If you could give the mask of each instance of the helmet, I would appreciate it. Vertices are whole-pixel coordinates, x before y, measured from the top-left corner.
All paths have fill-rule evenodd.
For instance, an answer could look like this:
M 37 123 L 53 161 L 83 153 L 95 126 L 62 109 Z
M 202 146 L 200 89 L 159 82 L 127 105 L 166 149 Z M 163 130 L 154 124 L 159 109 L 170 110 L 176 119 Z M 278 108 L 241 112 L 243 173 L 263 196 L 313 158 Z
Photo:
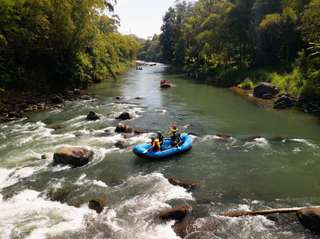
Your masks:
M 156 138 L 156 136 L 154 134 L 150 136 L 150 139 L 155 140 Z
M 160 135 L 163 133 L 161 131 L 157 131 L 157 134 Z

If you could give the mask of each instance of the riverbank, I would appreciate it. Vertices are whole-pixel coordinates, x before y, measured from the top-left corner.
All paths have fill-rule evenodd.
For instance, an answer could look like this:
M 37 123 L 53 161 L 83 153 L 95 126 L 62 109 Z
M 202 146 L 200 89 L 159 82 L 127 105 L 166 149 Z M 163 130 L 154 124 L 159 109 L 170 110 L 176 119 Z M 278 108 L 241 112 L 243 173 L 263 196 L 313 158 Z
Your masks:
M 0 92 L 0 123 L 20 119 L 26 117 L 33 112 L 39 112 L 53 109 L 58 108 L 62 108 L 65 101 L 74 101 L 80 99 L 85 100 L 89 100 L 92 98 L 88 95 L 86 90 L 74 89 L 72 90 L 66 90 L 60 93 L 42 94 L 38 94 L 30 92 L 21 92 L 9 90 Z
M 244 99 L 253 103 L 258 106 L 262 107 L 266 109 L 273 109 L 274 104 L 275 100 L 273 99 L 264 99 L 258 98 L 253 96 L 253 94 L 252 90 L 246 90 L 236 86 L 230 87 L 230 89 L 233 93 L 234 93 L 240 96 Z
M 284 110 L 288 109 L 293 108 L 297 109 L 306 113 L 310 113 L 312 114 L 319 115 L 320 111 L 320 106 L 318 102 L 311 101 L 301 98 L 296 98 L 291 96 L 287 94 L 277 94 L 273 96 L 262 98 L 254 96 L 254 89 L 245 89 L 238 86 L 234 86 L 229 88 L 232 92 L 240 96 L 246 100 L 253 103 L 258 106 L 270 110 L 272 109 L 277 110 Z
M 65 101 L 86 100 L 92 99 L 87 90 L 85 89 L 73 88 L 75 89 L 64 90 L 60 92 L 54 93 L 36 93 L 29 91 L 3 90 L 0 89 L 0 123 L 16 120 L 27 117 L 30 113 L 35 112 L 39 112 L 58 108 L 62 108 Z M 130 62 L 121 63 L 117 64 L 113 73 L 113 78 L 119 77 L 129 71 L 135 65 L 135 61 L 128 61 Z M 101 83 L 103 80 L 93 79 L 89 87 L 95 84 Z

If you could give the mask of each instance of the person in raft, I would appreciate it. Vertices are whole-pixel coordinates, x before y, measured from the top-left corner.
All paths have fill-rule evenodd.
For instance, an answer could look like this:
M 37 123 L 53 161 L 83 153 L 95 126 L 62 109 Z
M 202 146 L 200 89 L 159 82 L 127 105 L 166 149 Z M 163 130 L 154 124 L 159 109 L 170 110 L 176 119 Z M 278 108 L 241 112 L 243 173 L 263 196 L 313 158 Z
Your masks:
M 164 141 L 164 138 L 161 131 L 158 131 L 157 134 L 157 138 L 159 139 L 160 145 L 162 145 Z
M 154 136 L 152 136 L 151 139 L 151 143 L 152 147 L 149 149 L 151 149 L 156 152 L 160 151 L 161 149 L 160 142 L 158 138 Z
M 180 142 L 180 134 L 178 133 L 179 129 L 177 127 L 175 123 L 173 123 L 170 128 L 170 133 L 172 142 L 172 146 L 174 146 L 178 147 Z

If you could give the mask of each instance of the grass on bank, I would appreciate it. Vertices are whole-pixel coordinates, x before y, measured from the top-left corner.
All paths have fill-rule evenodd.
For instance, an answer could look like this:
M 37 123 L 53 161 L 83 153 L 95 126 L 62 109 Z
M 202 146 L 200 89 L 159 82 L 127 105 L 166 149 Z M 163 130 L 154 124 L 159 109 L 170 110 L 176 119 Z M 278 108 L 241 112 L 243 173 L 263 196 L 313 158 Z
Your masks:
M 280 93 L 290 94 L 292 96 L 296 97 L 300 96 L 303 91 L 304 93 L 307 87 L 306 83 L 303 79 L 302 75 L 299 68 L 295 68 L 290 72 L 283 72 L 279 73 L 278 71 L 273 70 L 263 69 L 248 71 L 246 77 L 240 78 L 240 82 L 237 86 L 249 90 L 254 88 L 259 82 L 269 82 L 275 85 L 279 89 Z

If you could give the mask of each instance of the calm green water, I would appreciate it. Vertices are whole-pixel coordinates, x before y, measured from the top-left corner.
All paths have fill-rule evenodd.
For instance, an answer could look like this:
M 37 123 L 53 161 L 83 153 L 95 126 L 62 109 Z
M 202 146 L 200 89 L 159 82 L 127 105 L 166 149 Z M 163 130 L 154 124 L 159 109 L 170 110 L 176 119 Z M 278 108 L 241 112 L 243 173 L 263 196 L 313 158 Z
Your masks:
M 30 119 L 0 125 L 0 224 L 0 238 L 178 238 L 170 227 L 174 222 L 161 223 L 155 218 L 160 209 L 187 202 L 194 207 L 190 219 L 198 219 L 198 223 L 220 221 L 217 231 L 196 233 L 187 238 L 316 238 L 290 217 L 281 218 L 285 222 L 279 224 L 262 217 L 230 219 L 217 216 L 220 212 L 235 209 L 256 209 L 276 207 L 302 206 L 320 204 L 319 154 L 320 136 L 319 118 L 293 111 L 275 111 L 262 109 L 244 100 L 227 89 L 216 88 L 177 76 L 164 74 L 164 66 L 147 67 L 142 71 L 132 70 L 117 81 L 110 81 L 94 86 L 90 91 L 97 99 L 93 101 L 68 102 L 62 110 L 33 114 Z M 166 131 L 171 123 L 176 121 L 182 131 L 195 133 L 193 150 L 186 154 L 163 162 L 153 162 L 136 158 L 130 150 L 133 145 L 147 141 L 149 134 L 131 137 L 113 133 L 117 121 L 113 119 L 123 111 L 129 111 L 135 118 L 127 122 L 131 127 L 139 127 L 154 131 Z M 61 145 L 82 146 L 93 150 L 95 154 L 93 161 L 81 168 L 53 167 L 51 163 L 54 150 Z M 188 192 L 167 182 L 166 177 L 174 177 L 196 182 L 199 186 L 195 191 Z M 108 205 L 100 216 L 88 209 L 85 203 L 89 200 L 106 196 Z M 50 201 L 46 196 L 47 192 L 66 187 L 70 192 L 63 203 Z M 161 79 L 170 79 L 177 87 L 165 90 L 158 88 Z M 102 116 L 98 122 L 88 122 L 84 119 L 91 109 Z M 125 140 L 129 148 L 121 150 L 112 146 L 119 140 Z M 75 202 L 82 204 L 80 208 L 68 206 Z M 115 96 L 122 96 L 124 100 L 115 100 Z M 221 134 L 232 136 L 225 138 L 217 137 Z M 46 154 L 48 159 L 40 159 L 42 154 Z M 109 130 L 111 134 L 105 134 L 104 130 Z

